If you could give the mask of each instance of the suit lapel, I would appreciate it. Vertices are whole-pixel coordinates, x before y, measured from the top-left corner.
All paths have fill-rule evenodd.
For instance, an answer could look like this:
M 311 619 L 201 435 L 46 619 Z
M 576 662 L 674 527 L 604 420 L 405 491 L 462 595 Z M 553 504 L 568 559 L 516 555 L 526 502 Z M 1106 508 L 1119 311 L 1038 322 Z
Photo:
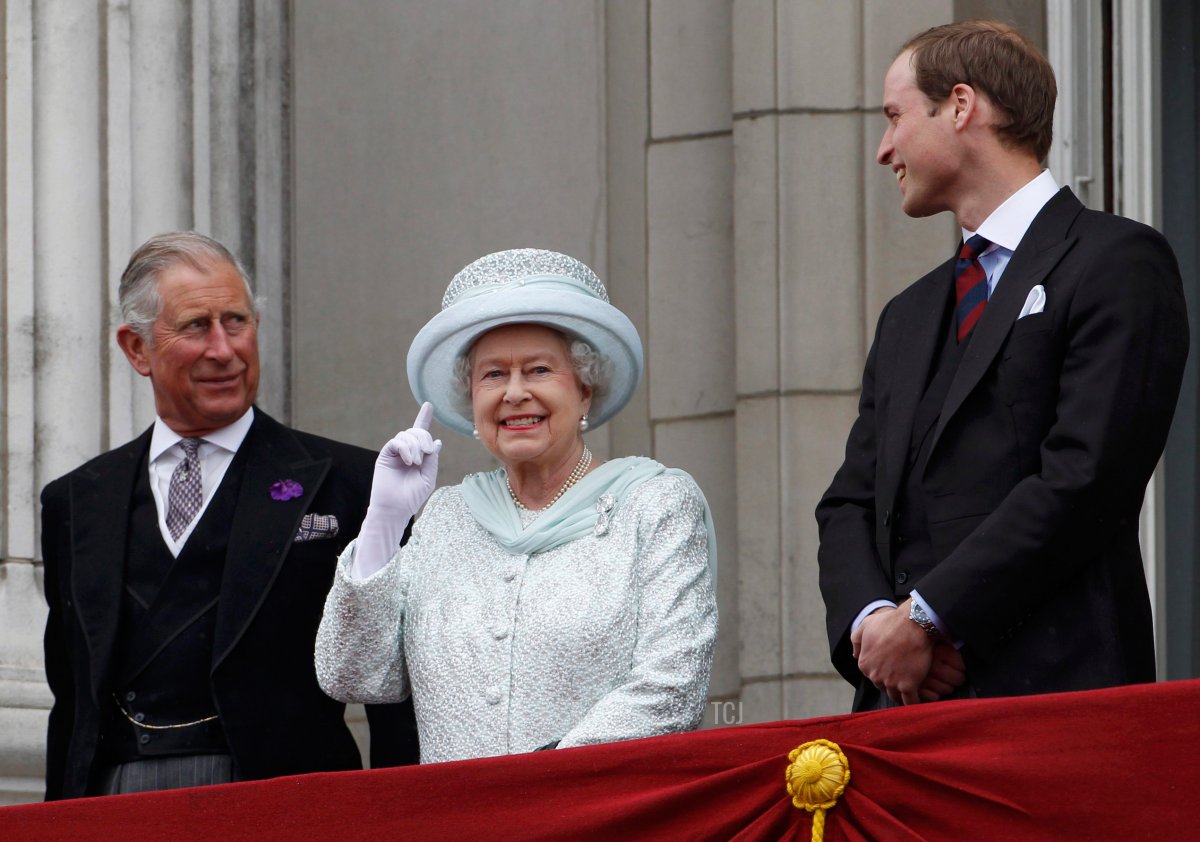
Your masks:
M 1070 226 L 1083 207 L 1068 188 L 1063 188 L 1047 204 L 1038 215 L 1016 249 L 975 329 L 946 396 L 930 448 L 931 455 L 936 448 L 945 427 L 992 364 L 1013 327 L 1031 289 L 1044 281 L 1075 243 L 1075 238 L 1067 236 Z
M 951 259 L 928 274 L 914 288 L 906 310 L 892 316 L 901 327 L 902 335 L 897 345 L 901 353 L 889 397 L 887 422 L 888 438 L 884 443 L 884 460 L 885 475 L 891 482 L 898 483 L 904 474 L 916 411 L 926 386 L 946 315 L 946 307 L 952 286 L 954 260 Z
M 89 471 L 76 473 L 71 480 L 71 537 L 72 561 L 71 588 L 81 627 L 87 639 L 93 700 L 98 700 L 113 657 L 121 607 L 129 507 L 137 471 L 149 447 L 152 427 L 134 441 L 109 453 Z
M 330 458 L 313 459 L 288 429 L 256 408 L 254 425 L 242 446 L 249 449 L 230 533 L 214 637 L 214 669 L 221 663 L 249 625 L 279 572 L 303 516 L 308 510 L 330 467 Z M 303 488 L 300 496 L 287 500 L 275 500 L 271 494 L 272 485 L 284 479 L 293 480 Z

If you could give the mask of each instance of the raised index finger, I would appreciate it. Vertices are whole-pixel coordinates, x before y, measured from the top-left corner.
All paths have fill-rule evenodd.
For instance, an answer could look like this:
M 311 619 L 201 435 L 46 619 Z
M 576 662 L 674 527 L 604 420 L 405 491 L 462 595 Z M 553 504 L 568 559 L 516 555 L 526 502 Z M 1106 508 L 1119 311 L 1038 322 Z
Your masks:
M 430 425 L 433 414 L 433 408 L 431 403 L 427 401 L 422 404 L 414 423 L 414 428 L 421 429 L 427 431 L 430 429 Z

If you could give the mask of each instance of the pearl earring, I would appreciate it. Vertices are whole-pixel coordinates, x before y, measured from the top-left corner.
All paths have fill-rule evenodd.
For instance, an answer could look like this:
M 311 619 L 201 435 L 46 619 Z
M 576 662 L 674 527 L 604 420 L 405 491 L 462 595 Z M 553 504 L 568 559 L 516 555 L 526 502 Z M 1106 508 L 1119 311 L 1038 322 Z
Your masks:
M 589 424 L 588 417 L 585 413 L 582 417 L 579 423 L 581 433 L 582 432 L 586 432 L 589 428 Z
M 480 434 L 477 428 L 473 428 L 472 434 L 473 436 L 476 440 L 480 440 L 481 438 Z

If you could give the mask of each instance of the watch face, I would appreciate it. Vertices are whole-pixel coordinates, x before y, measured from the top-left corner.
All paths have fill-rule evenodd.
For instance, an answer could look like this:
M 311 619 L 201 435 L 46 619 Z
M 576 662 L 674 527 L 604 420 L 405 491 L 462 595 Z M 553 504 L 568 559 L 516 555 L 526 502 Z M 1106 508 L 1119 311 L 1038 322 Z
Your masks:
M 914 602 L 910 608 L 910 619 L 917 624 L 927 632 L 931 634 L 937 633 L 936 626 L 923 608 Z

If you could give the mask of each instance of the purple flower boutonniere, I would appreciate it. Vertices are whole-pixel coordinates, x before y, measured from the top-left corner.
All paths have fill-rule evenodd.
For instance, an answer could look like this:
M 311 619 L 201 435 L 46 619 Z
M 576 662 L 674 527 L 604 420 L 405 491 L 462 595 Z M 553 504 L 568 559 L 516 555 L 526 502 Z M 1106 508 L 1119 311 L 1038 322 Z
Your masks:
M 277 501 L 286 501 L 301 496 L 304 491 L 303 486 L 298 482 L 292 479 L 285 479 L 275 482 L 270 488 L 270 496 Z

